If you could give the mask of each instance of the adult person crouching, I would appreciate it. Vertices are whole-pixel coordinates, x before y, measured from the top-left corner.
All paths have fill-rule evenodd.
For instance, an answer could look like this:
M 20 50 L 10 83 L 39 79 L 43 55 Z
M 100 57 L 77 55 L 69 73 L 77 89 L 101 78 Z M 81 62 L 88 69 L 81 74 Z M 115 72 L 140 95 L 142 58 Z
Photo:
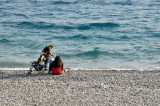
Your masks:
M 45 58 L 44 63 L 44 70 L 47 70 L 48 69 L 47 66 L 49 64 L 48 61 L 50 61 L 50 58 L 47 57 L 54 56 L 58 56 L 58 54 L 55 55 L 51 53 L 51 49 L 55 46 L 51 44 L 47 46 L 42 50 L 41 56 L 42 54 Z

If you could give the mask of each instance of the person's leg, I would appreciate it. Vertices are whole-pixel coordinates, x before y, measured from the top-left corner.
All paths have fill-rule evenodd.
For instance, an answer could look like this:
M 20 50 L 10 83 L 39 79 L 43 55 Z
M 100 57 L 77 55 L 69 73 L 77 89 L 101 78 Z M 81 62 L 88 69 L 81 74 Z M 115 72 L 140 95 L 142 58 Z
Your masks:
M 48 70 L 48 73 L 51 74 L 53 72 L 50 70 Z
M 50 64 L 52 63 L 51 56 L 52 55 L 47 55 L 46 57 L 46 61 L 44 62 L 45 66 L 44 65 L 44 70 L 49 70 Z
M 64 74 L 65 72 L 65 70 L 61 70 L 61 74 Z
M 65 70 L 65 74 L 66 73 L 70 71 L 70 68 L 66 68 Z
M 65 69 L 61 71 L 61 75 L 62 74 L 69 72 L 69 69 Z
M 45 70 L 49 69 L 47 68 L 48 62 L 48 60 L 45 60 L 44 63 L 44 70 Z

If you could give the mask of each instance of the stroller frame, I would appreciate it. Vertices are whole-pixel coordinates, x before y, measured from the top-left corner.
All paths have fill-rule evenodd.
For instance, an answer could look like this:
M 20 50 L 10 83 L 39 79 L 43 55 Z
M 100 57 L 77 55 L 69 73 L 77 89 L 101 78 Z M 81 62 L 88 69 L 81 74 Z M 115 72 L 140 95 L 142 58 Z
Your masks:
M 38 61 L 30 61 L 31 65 L 29 70 L 27 74 L 27 75 L 31 75 L 32 73 L 32 71 L 40 71 L 38 72 L 43 71 L 44 66 L 43 62 L 45 61 L 43 60 L 47 60 L 46 59 L 42 53 L 38 59 Z

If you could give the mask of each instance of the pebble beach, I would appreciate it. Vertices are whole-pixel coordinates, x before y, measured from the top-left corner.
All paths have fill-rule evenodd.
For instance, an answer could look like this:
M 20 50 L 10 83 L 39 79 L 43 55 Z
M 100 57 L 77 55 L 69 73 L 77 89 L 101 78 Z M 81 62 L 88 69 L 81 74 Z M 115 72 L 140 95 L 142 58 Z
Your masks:
M 27 70 L 0 70 L 0 105 L 3 106 L 133 106 L 137 105 L 142 106 L 158 106 L 160 103 L 160 71 L 157 70 L 153 71 L 145 71 L 123 70 L 119 71 L 113 70 L 70 70 L 70 72 L 62 75 L 53 75 L 46 72 L 35 72 L 31 75 L 26 75 Z

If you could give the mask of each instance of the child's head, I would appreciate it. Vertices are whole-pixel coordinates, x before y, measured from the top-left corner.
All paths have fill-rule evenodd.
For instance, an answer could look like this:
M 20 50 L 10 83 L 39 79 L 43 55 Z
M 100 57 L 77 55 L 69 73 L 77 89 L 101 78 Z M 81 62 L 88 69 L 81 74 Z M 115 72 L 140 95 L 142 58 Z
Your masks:
M 47 55 L 47 58 L 50 59 L 51 59 L 51 55 Z

